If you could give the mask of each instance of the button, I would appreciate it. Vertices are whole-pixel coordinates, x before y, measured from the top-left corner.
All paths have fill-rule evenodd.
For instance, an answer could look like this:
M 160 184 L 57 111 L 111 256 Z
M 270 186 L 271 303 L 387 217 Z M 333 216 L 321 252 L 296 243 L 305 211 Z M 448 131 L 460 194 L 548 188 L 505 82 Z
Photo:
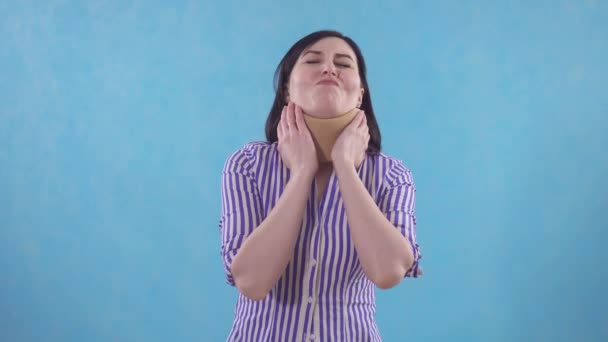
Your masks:
M 309 336 L 310 341 L 311 340 L 315 340 L 315 336 L 312 334 L 310 335 Z
M 315 266 L 317 263 L 316 259 L 312 259 L 311 264 L 313 266 Z
M 313 298 L 311 297 L 308 298 L 308 303 L 312 303 L 311 304 L 313 303 Z

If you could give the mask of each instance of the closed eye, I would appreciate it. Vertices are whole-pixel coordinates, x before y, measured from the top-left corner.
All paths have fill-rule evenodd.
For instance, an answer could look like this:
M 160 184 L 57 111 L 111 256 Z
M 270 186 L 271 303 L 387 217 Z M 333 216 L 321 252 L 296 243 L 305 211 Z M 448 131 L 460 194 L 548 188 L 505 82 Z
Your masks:
M 350 64 L 340 63 L 334 63 L 339 67 L 345 68 L 349 68 L 351 67 Z M 320 62 L 321 61 L 313 60 L 308 60 L 310 61 L 305 61 L 306 64 L 316 64 Z

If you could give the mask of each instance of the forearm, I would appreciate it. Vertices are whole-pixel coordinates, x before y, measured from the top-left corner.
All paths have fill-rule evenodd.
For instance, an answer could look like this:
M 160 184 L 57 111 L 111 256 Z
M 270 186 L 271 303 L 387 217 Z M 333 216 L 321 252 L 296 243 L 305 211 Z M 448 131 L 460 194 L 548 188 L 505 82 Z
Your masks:
M 413 263 L 414 259 L 413 252 L 406 238 L 402 236 L 398 229 L 390 222 L 378 207 L 359 178 L 353 166 L 343 166 L 339 164 L 334 165 L 339 182 L 340 189 L 346 212 L 352 239 L 357 252 L 360 264 L 368 278 L 381 288 L 389 288 L 399 283 Z
M 280 277 L 292 256 L 301 225 L 313 175 L 304 172 L 292 175 L 277 203 L 266 218 L 246 239 L 231 264 L 231 270 L 236 286 L 242 294 L 251 299 L 258 300 L 264 298 Z

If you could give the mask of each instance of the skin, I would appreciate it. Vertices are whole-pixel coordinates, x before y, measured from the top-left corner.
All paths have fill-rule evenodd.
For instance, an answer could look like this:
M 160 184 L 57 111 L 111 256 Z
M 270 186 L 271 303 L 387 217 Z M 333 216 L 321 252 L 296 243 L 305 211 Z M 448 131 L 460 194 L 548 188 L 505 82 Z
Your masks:
M 292 70 L 287 88 L 288 99 L 299 105 L 305 113 L 321 118 L 330 118 L 344 113 L 354 108 L 361 103 L 364 91 L 361 85 L 356 57 L 350 46 L 340 39 L 332 37 L 323 39 L 304 50 L 299 59 Z M 335 81 L 338 85 L 318 84 L 323 80 Z
M 277 282 L 292 257 L 310 190 L 310 185 L 315 177 L 323 190 L 332 171 L 336 173 L 353 241 L 361 265 L 367 277 L 379 287 L 384 289 L 392 287 L 399 283 L 413 263 L 414 257 L 409 243 L 383 214 L 357 175 L 357 169 L 364 159 L 370 136 L 365 116 L 362 110 L 339 136 L 332 149 L 332 163 L 319 164 L 312 137 L 303 119 L 303 113 L 322 118 L 330 118 L 344 113 L 360 104 L 364 91 L 361 87 L 356 56 L 350 47 L 341 38 L 324 38 L 304 50 L 293 69 L 287 87 L 290 102 L 283 110 L 278 129 L 278 147 L 282 160 L 290 170 L 291 176 L 278 202 L 265 219 L 244 242 L 232 263 L 231 270 L 237 288 L 247 297 L 254 300 L 263 299 Z M 318 84 L 322 80 L 334 80 L 336 85 Z

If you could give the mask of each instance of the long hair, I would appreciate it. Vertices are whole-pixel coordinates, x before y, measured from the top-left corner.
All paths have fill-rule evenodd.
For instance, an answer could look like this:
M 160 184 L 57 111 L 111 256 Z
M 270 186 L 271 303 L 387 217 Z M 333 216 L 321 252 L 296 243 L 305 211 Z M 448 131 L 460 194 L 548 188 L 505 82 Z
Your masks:
M 266 138 L 269 143 L 277 142 L 277 127 L 281 117 L 282 110 L 286 103 L 285 85 L 289 80 L 294 66 L 301 54 L 305 49 L 323 38 L 334 37 L 344 40 L 352 49 L 356 56 L 358 63 L 359 76 L 364 92 L 360 108 L 365 112 L 369 129 L 370 139 L 367 151 L 373 153 L 381 151 L 381 135 L 372 106 L 370 90 L 367 82 L 365 61 L 358 45 L 350 38 L 337 31 L 329 30 L 322 30 L 310 34 L 302 38 L 293 45 L 287 52 L 280 62 L 276 69 L 274 76 L 274 82 L 275 98 L 271 109 L 266 121 L 265 130 Z

